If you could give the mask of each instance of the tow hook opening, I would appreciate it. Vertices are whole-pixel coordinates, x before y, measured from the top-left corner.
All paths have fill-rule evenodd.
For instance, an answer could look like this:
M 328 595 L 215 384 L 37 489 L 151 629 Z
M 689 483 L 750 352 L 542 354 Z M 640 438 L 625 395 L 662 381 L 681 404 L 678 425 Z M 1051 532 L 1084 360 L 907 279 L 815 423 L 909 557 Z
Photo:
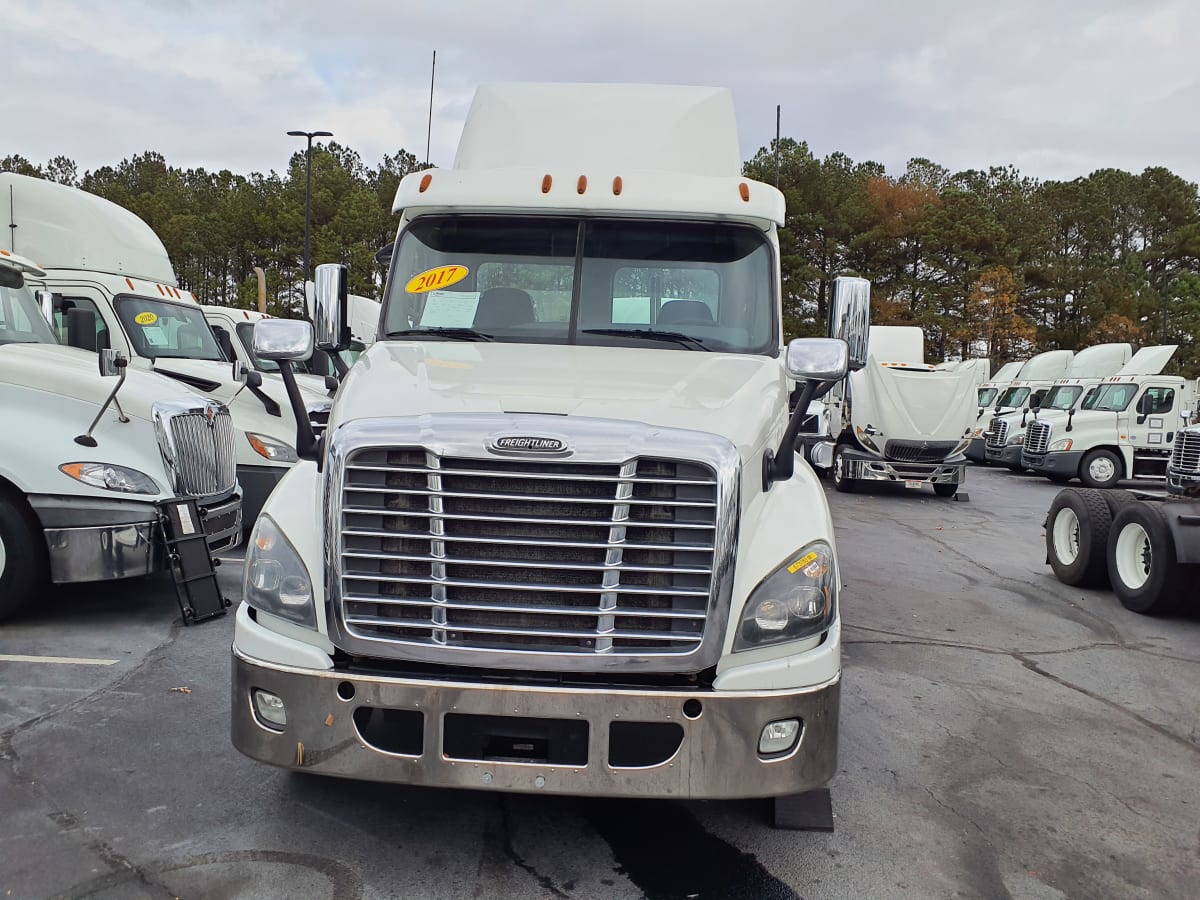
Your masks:
M 683 726 L 673 722 L 614 722 L 610 726 L 609 749 L 609 765 L 613 768 L 645 768 L 664 764 L 675 756 L 682 744 L 685 734 Z
M 363 706 L 356 709 L 353 714 L 353 721 L 361 739 L 372 748 L 391 754 L 409 756 L 421 756 L 424 748 L 424 713 L 416 710 L 386 709 Z

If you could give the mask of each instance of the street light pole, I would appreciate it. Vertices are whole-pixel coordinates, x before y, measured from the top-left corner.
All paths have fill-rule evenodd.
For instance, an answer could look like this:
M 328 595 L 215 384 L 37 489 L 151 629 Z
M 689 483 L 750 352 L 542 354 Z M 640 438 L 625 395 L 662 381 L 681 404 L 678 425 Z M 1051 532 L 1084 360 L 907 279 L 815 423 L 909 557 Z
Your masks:
M 326 131 L 319 131 L 309 132 L 297 130 L 287 132 L 288 136 L 299 137 L 305 137 L 307 141 L 306 152 L 306 189 L 305 212 L 305 233 L 303 277 L 306 282 L 311 276 L 311 247 L 310 243 L 311 221 L 311 192 L 312 182 L 311 159 L 312 142 L 314 137 L 330 137 L 333 133 Z

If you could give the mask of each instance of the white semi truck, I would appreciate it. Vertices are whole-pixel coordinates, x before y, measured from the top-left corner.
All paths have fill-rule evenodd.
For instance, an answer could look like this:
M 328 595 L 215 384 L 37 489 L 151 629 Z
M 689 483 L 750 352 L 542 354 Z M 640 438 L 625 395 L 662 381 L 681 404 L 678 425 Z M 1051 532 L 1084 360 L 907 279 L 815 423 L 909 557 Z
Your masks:
M 10 208 L 9 249 L 37 259 L 47 272 L 37 285 L 53 292 L 56 328 L 63 343 L 91 350 L 113 349 L 125 356 L 133 367 L 165 375 L 228 406 L 235 425 L 238 480 L 243 491 L 245 515 L 252 521 L 270 491 L 297 458 L 294 446 L 295 423 L 282 383 L 277 379 L 238 376 L 215 339 L 194 296 L 179 287 L 165 247 L 150 227 L 133 213 L 90 193 L 40 179 L 0 172 L 0 202 Z M 318 406 L 326 400 L 323 390 L 303 386 L 309 401 Z
M 1069 350 L 1052 350 L 1033 356 L 1022 368 L 1019 377 L 1013 380 L 999 395 L 994 408 L 979 415 L 973 435 L 984 437 L 985 462 L 1003 465 L 1015 471 L 1021 470 L 1020 454 L 1024 428 L 1035 400 L 1039 402 L 1051 388 L 1056 380 L 1067 377 L 1075 353 Z
M 0 433 L 0 620 L 30 605 L 49 583 L 99 582 L 148 574 L 164 568 L 166 553 L 159 526 L 159 503 L 185 498 L 196 501 L 210 550 L 221 551 L 241 539 L 241 513 L 235 473 L 234 429 L 227 409 L 221 403 L 198 396 L 182 385 L 126 366 L 111 349 L 99 356 L 59 345 L 48 320 L 50 297 L 42 307 L 24 280 L 44 278 L 45 271 L 28 259 L 0 249 L 0 405 L 6 425 Z
M 924 362 L 923 332 L 917 327 L 870 326 L 866 362 L 826 394 L 817 431 L 819 436 L 810 453 L 815 461 L 831 453 L 830 468 L 836 490 L 852 491 L 866 481 L 897 483 L 916 489 L 929 483 L 938 496 L 953 497 L 965 476 L 966 460 L 964 456 L 977 406 L 977 365 L 961 366 L 949 371 Z M 858 290 L 870 290 L 865 279 L 855 280 Z M 835 308 L 834 323 L 840 313 Z
M 262 762 L 312 773 L 438 786 L 541 793 L 710 798 L 794 795 L 825 784 L 835 772 L 840 676 L 839 568 L 830 516 L 818 478 L 793 451 L 801 414 L 789 416 L 788 397 L 798 380 L 812 393 L 847 370 L 847 343 L 826 338 L 782 343 L 778 241 L 784 198 L 775 188 L 742 177 L 731 94 L 719 89 L 590 85 L 510 85 L 480 88 L 468 114 L 454 168 L 411 174 L 399 186 L 393 209 L 401 215 L 378 340 L 350 370 L 335 398 L 326 434 L 315 442 L 300 419 L 302 457 L 266 504 L 251 541 L 233 645 L 232 736 L 236 748 Z M 316 274 L 316 345 L 335 352 L 345 345 L 345 269 L 322 265 Z M 304 322 L 269 320 L 256 324 L 256 354 L 285 363 L 311 353 L 314 331 Z
M 1021 461 L 1024 467 L 1055 480 L 1080 479 L 1088 488 L 1111 488 L 1124 479 L 1165 479 L 1176 436 L 1189 421 L 1197 402 L 1198 382 L 1160 374 L 1176 350 L 1176 344 L 1142 348 L 1116 373 L 1097 382 L 1093 391 L 1076 408 L 1050 415 L 1041 415 L 1031 423 L 1023 442 Z
M 984 431 L 992 414 L 992 409 L 999 399 L 1002 391 L 1006 390 L 1010 383 L 1017 378 L 1026 360 L 1015 360 L 1007 363 L 993 376 L 978 387 L 978 407 L 976 415 L 977 419 L 970 442 L 964 454 L 970 461 L 982 463 L 986 462 Z

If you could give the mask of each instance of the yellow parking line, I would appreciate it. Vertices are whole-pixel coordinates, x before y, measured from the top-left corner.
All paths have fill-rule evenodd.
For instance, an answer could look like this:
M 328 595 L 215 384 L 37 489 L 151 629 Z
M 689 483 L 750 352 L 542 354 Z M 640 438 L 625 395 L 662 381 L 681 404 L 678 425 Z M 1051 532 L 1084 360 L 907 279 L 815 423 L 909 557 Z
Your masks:
M 25 662 L 74 665 L 109 666 L 116 664 L 120 660 L 110 659 L 80 658 L 48 656 L 18 655 L 0 654 L 0 662 Z

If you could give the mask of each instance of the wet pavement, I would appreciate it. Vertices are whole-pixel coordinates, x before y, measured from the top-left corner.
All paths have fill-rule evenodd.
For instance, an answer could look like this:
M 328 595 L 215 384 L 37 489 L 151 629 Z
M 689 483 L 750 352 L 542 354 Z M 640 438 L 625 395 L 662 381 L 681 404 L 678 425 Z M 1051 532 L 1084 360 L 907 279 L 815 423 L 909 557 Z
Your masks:
M 714 803 L 591 800 L 382 786 L 300 775 L 261 766 L 239 755 L 228 742 L 230 617 L 182 629 L 169 580 L 149 579 L 110 588 L 56 592 L 37 613 L 0 627 L 0 897 L 508 898 L 1081 897 L 1178 897 L 1194 895 L 1200 864 L 1200 615 L 1154 620 L 1126 612 L 1110 593 L 1061 586 L 1044 563 L 1042 519 L 1057 488 L 1042 480 L 989 469 L 970 470 L 967 502 L 940 500 L 927 491 L 882 488 L 856 494 L 830 494 L 846 585 L 842 600 L 845 645 L 839 771 L 831 786 L 837 825 L 834 834 L 773 831 L 768 802 Z M 221 567 L 221 582 L 231 599 L 240 597 L 236 563 Z

